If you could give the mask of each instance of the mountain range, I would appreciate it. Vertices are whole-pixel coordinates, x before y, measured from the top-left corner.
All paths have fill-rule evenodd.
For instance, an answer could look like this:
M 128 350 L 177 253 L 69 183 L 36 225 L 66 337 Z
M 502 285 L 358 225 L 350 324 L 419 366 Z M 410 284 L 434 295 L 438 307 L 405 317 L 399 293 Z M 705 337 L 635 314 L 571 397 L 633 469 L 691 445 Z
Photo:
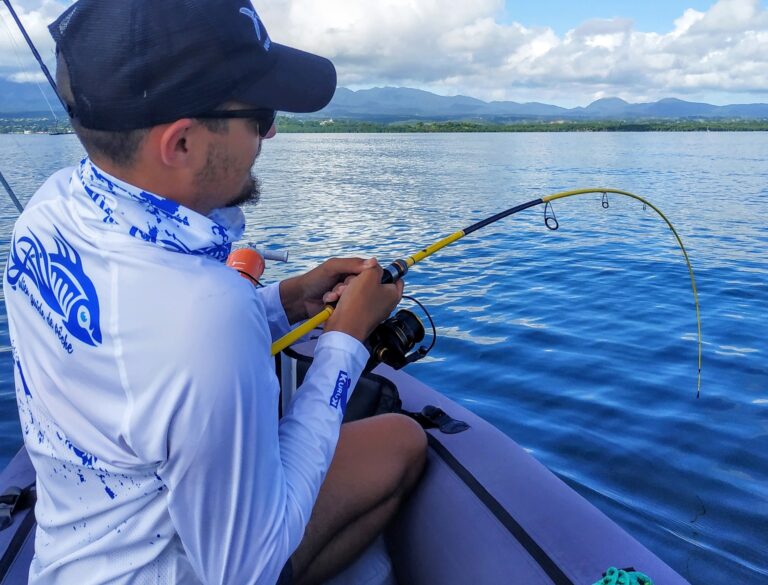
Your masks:
M 768 103 L 719 106 L 668 98 L 648 103 L 630 103 L 618 98 L 606 98 L 597 100 L 585 107 L 566 108 L 537 102 L 520 103 L 508 101 L 497 101 L 487 102 L 467 96 L 442 96 L 416 89 L 387 87 L 354 91 L 340 87 L 329 105 L 317 114 L 324 117 L 350 118 L 389 121 L 412 119 L 436 120 L 459 119 L 472 119 L 498 121 L 562 119 L 582 120 L 629 119 L 730 118 L 751 119 L 768 119 Z
M 46 102 L 48 100 L 58 116 L 65 116 L 64 111 L 52 89 L 47 82 L 42 82 L 38 85 L 34 83 L 17 83 L 0 78 L 0 115 L 46 114 L 50 115 L 50 109 Z
M 385 122 L 412 120 L 474 120 L 496 122 L 507 122 L 527 120 L 616 120 L 706 118 L 768 119 L 768 104 L 764 103 L 718 106 L 669 98 L 647 103 L 630 103 L 618 98 L 606 98 L 595 101 L 585 107 L 566 108 L 537 102 L 520 103 L 508 101 L 487 102 L 467 96 L 443 96 L 417 89 L 388 87 L 354 91 L 339 86 L 331 103 L 324 109 L 314 114 L 301 116 L 320 118 L 344 118 Z M 51 113 L 41 93 L 42 91 L 58 115 L 65 115 L 48 84 L 18 83 L 0 79 L 0 116 Z

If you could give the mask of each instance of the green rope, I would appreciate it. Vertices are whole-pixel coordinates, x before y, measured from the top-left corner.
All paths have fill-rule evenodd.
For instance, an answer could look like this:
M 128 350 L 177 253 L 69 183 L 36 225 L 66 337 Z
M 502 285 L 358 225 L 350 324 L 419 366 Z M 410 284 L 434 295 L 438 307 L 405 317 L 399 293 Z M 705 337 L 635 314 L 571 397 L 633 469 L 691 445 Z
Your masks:
M 652 580 L 645 574 L 635 571 L 631 571 L 621 570 L 611 566 L 604 574 L 604 577 L 592 585 L 653 585 Z

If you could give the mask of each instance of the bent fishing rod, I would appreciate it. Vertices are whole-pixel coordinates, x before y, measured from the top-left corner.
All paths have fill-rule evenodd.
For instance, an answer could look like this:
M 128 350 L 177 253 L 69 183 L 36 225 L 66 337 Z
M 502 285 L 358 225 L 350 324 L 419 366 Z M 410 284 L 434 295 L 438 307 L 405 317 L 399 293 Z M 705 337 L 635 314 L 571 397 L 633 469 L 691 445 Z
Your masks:
M 697 325 L 698 351 L 697 399 L 700 395 L 702 355 L 702 342 L 700 308 L 694 274 L 687 251 L 678 233 L 668 218 L 655 206 L 644 198 L 626 191 L 606 188 L 588 188 L 554 193 L 513 207 L 484 219 L 450 235 L 406 258 L 395 260 L 384 269 L 381 284 L 393 283 L 403 277 L 412 266 L 451 244 L 480 229 L 524 210 L 543 204 L 545 205 L 545 224 L 551 230 L 556 230 L 559 225 L 550 205 L 553 201 L 575 196 L 598 193 L 603 194 L 602 205 L 606 209 L 609 205 L 607 197 L 609 193 L 628 197 L 642 202 L 644 207 L 650 207 L 663 219 L 674 235 L 688 267 L 695 304 Z M 333 305 L 326 305 L 318 314 L 306 321 L 272 344 L 271 350 L 273 356 L 291 345 L 326 321 L 334 311 Z

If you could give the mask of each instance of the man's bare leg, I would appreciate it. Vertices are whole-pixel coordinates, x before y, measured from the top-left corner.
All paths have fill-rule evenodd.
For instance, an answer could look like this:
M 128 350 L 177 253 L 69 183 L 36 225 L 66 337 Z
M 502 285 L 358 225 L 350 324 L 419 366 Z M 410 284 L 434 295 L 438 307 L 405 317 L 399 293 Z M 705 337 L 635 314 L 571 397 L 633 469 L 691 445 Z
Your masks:
M 394 515 L 403 499 L 416 483 L 422 472 L 426 456 L 426 435 L 417 422 L 403 415 L 387 414 L 343 425 L 333 460 L 321 489 L 302 541 L 291 558 L 295 584 L 306 585 L 320 583 L 338 573 L 360 554 L 380 533 Z

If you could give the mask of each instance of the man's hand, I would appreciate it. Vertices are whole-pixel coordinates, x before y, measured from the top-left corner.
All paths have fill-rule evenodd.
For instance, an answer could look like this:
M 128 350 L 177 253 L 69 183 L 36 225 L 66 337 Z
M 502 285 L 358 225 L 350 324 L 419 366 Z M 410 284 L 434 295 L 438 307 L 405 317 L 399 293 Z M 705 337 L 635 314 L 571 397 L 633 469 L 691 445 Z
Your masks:
M 365 340 L 379 323 L 388 317 L 391 312 L 397 305 L 402 297 L 404 282 L 400 280 L 393 284 L 381 284 L 383 270 L 374 258 L 365 262 L 364 269 L 360 274 L 349 280 L 345 287 L 334 312 L 326 323 L 324 330 L 345 332 L 361 341 Z
M 320 312 L 325 304 L 336 302 L 350 280 L 365 269 L 367 261 L 359 258 L 332 258 L 312 270 L 300 276 L 284 280 L 280 284 L 280 294 L 282 305 L 291 324 L 310 318 Z
M 282 281 L 280 285 L 281 300 L 290 324 L 309 318 L 320 312 L 326 303 L 340 302 L 326 326 L 326 330 L 337 330 L 345 332 L 362 341 L 366 339 L 375 326 L 386 318 L 399 302 L 402 295 L 403 283 L 380 285 L 382 270 L 375 259 L 364 260 L 357 258 L 338 258 L 329 260 L 303 275 Z

